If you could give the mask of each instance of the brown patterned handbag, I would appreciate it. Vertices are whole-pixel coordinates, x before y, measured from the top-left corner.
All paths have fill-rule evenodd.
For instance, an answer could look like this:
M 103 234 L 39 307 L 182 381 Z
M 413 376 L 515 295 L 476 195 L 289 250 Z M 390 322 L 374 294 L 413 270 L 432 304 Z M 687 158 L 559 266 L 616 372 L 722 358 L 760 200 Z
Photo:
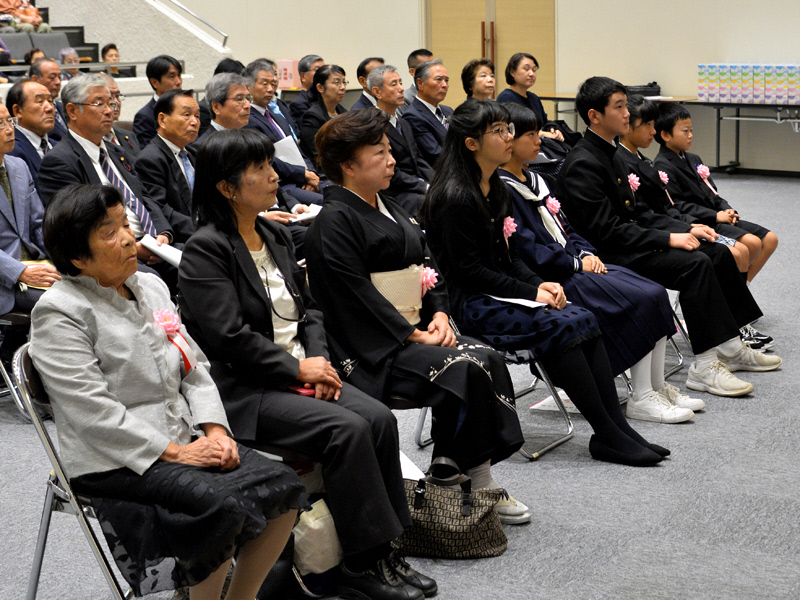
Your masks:
M 443 558 L 478 558 L 498 556 L 507 549 L 507 540 L 495 508 L 500 499 L 509 497 L 504 489 L 471 489 L 471 479 L 460 472 L 454 461 L 444 457 L 434 459 L 424 478 L 417 481 L 404 479 L 406 494 L 414 523 L 396 542 L 402 553 L 413 556 Z M 433 465 L 446 465 L 455 469 L 457 474 L 443 479 L 431 476 Z

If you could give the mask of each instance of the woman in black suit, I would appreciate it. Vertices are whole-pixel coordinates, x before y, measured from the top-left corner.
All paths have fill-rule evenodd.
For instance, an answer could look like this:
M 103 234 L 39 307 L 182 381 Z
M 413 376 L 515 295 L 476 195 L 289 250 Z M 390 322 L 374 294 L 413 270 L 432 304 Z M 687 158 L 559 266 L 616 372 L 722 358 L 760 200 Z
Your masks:
M 304 115 L 300 128 L 301 146 L 306 155 L 316 160 L 317 152 L 314 141 L 317 132 L 324 123 L 347 110 L 340 103 L 344 98 L 347 87 L 346 74 L 343 68 L 337 65 L 324 65 L 316 71 L 312 85 L 308 90 L 308 95 L 311 105 Z
M 328 503 L 345 556 L 340 579 L 340 593 L 373 599 L 404 600 L 435 593 L 436 583 L 411 569 L 403 559 L 391 551 L 390 544 L 411 522 L 401 476 L 396 420 L 387 407 L 348 384 L 343 384 L 329 361 L 323 320 L 307 289 L 304 272 L 297 266 L 290 235 L 284 226 L 258 217 L 274 203 L 279 180 L 270 163 L 274 150 L 267 136 L 251 130 L 230 130 L 213 135 L 198 149 L 192 211 L 199 227 L 184 248 L 180 269 L 181 309 L 185 324 L 209 358 L 212 376 L 219 389 L 235 439 L 267 443 L 303 454 L 321 463 Z

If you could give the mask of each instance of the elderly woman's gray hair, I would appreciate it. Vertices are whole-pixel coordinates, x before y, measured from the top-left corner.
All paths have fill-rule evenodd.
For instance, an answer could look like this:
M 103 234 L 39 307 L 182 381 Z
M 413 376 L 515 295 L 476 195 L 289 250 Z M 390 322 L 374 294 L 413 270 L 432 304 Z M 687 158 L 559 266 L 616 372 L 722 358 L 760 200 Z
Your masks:
M 220 73 L 212 77 L 208 82 L 205 89 L 205 96 L 210 106 L 215 102 L 222 105 L 228 97 L 230 88 L 240 85 L 244 86 L 248 86 L 253 83 L 250 79 L 238 74 L 232 73 Z
M 71 47 L 62 48 L 59 52 L 59 61 L 63 64 L 66 57 L 72 55 L 78 55 L 77 51 Z
M 69 80 L 61 90 L 61 96 L 64 106 L 71 103 L 77 106 L 82 113 L 84 108 L 82 104 L 86 102 L 89 96 L 90 89 L 97 87 L 107 88 L 107 82 L 104 77 L 98 74 L 80 74 Z
M 269 71 L 277 78 L 277 65 L 274 61 L 263 58 L 255 60 L 247 65 L 242 75 L 254 82 L 258 78 L 259 71 Z
M 389 65 L 380 65 L 374 68 L 373 68 L 367 76 L 367 88 L 370 92 L 374 87 L 383 88 L 384 78 L 384 73 L 396 73 L 397 71 L 396 67 Z
M 430 76 L 432 67 L 436 65 L 443 65 L 443 61 L 440 59 L 431 59 L 433 60 L 426 61 L 420 64 L 416 69 L 414 75 L 415 85 L 419 86 L 418 81 L 422 81 L 425 82 Z

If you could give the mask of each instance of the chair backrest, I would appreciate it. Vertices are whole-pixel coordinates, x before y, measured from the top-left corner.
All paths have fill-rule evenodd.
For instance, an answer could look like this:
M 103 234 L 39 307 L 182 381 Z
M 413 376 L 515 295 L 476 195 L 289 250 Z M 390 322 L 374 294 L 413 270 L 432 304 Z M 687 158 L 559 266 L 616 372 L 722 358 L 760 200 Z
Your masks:
M 29 50 L 34 47 L 28 33 L 3 33 L 0 37 L 8 48 L 11 55 L 11 59 L 17 61 L 23 61 L 25 53 Z
M 57 62 L 59 61 L 59 53 L 61 49 L 72 46 L 71 45 L 65 32 L 55 32 L 51 33 L 31 33 L 30 38 L 34 47 L 41 49 L 45 54 L 45 56 Z

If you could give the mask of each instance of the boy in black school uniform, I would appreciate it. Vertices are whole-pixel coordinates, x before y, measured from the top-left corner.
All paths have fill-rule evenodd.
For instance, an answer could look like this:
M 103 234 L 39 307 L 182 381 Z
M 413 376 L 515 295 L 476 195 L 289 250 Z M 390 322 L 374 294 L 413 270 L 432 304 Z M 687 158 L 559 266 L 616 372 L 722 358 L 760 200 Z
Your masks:
M 605 77 L 592 77 L 582 84 L 576 99 L 576 108 L 589 128 L 567 157 L 559 175 L 559 198 L 573 227 L 595 247 L 603 261 L 624 266 L 669 288 L 681 291 L 680 301 L 697 361 L 689 369 L 687 388 L 725 396 L 739 396 L 753 391 L 752 385 L 730 374 L 737 370 L 765 371 L 777 369 L 782 361 L 779 357 L 765 355 L 743 344 L 739 336 L 739 328 L 758 318 L 761 313 L 740 275 L 733 256 L 723 245 L 712 243 L 705 228 L 694 228 L 688 223 L 660 215 L 637 203 L 628 180 L 628 169 L 624 160 L 616 155 L 617 137 L 626 133 L 629 128 L 626 90 L 620 83 Z
M 669 177 L 667 189 L 675 202 L 682 202 L 682 210 L 695 217 L 698 221 L 714 228 L 717 233 L 741 242 L 747 247 L 750 265 L 746 276 L 749 284 L 778 247 L 778 238 L 775 233 L 757 224 L 739 219 L 739 215 L 718 192 L 707 167 L 699 156 L 689 152 L 693 139 L 691 115 L 685 106 L 672 102 L 666 102 L 659 105 L 659 114 L 655 122 L 656 140 L 660 145 L 660 150 L 654 162 L 656 167 L 666 172 Z

